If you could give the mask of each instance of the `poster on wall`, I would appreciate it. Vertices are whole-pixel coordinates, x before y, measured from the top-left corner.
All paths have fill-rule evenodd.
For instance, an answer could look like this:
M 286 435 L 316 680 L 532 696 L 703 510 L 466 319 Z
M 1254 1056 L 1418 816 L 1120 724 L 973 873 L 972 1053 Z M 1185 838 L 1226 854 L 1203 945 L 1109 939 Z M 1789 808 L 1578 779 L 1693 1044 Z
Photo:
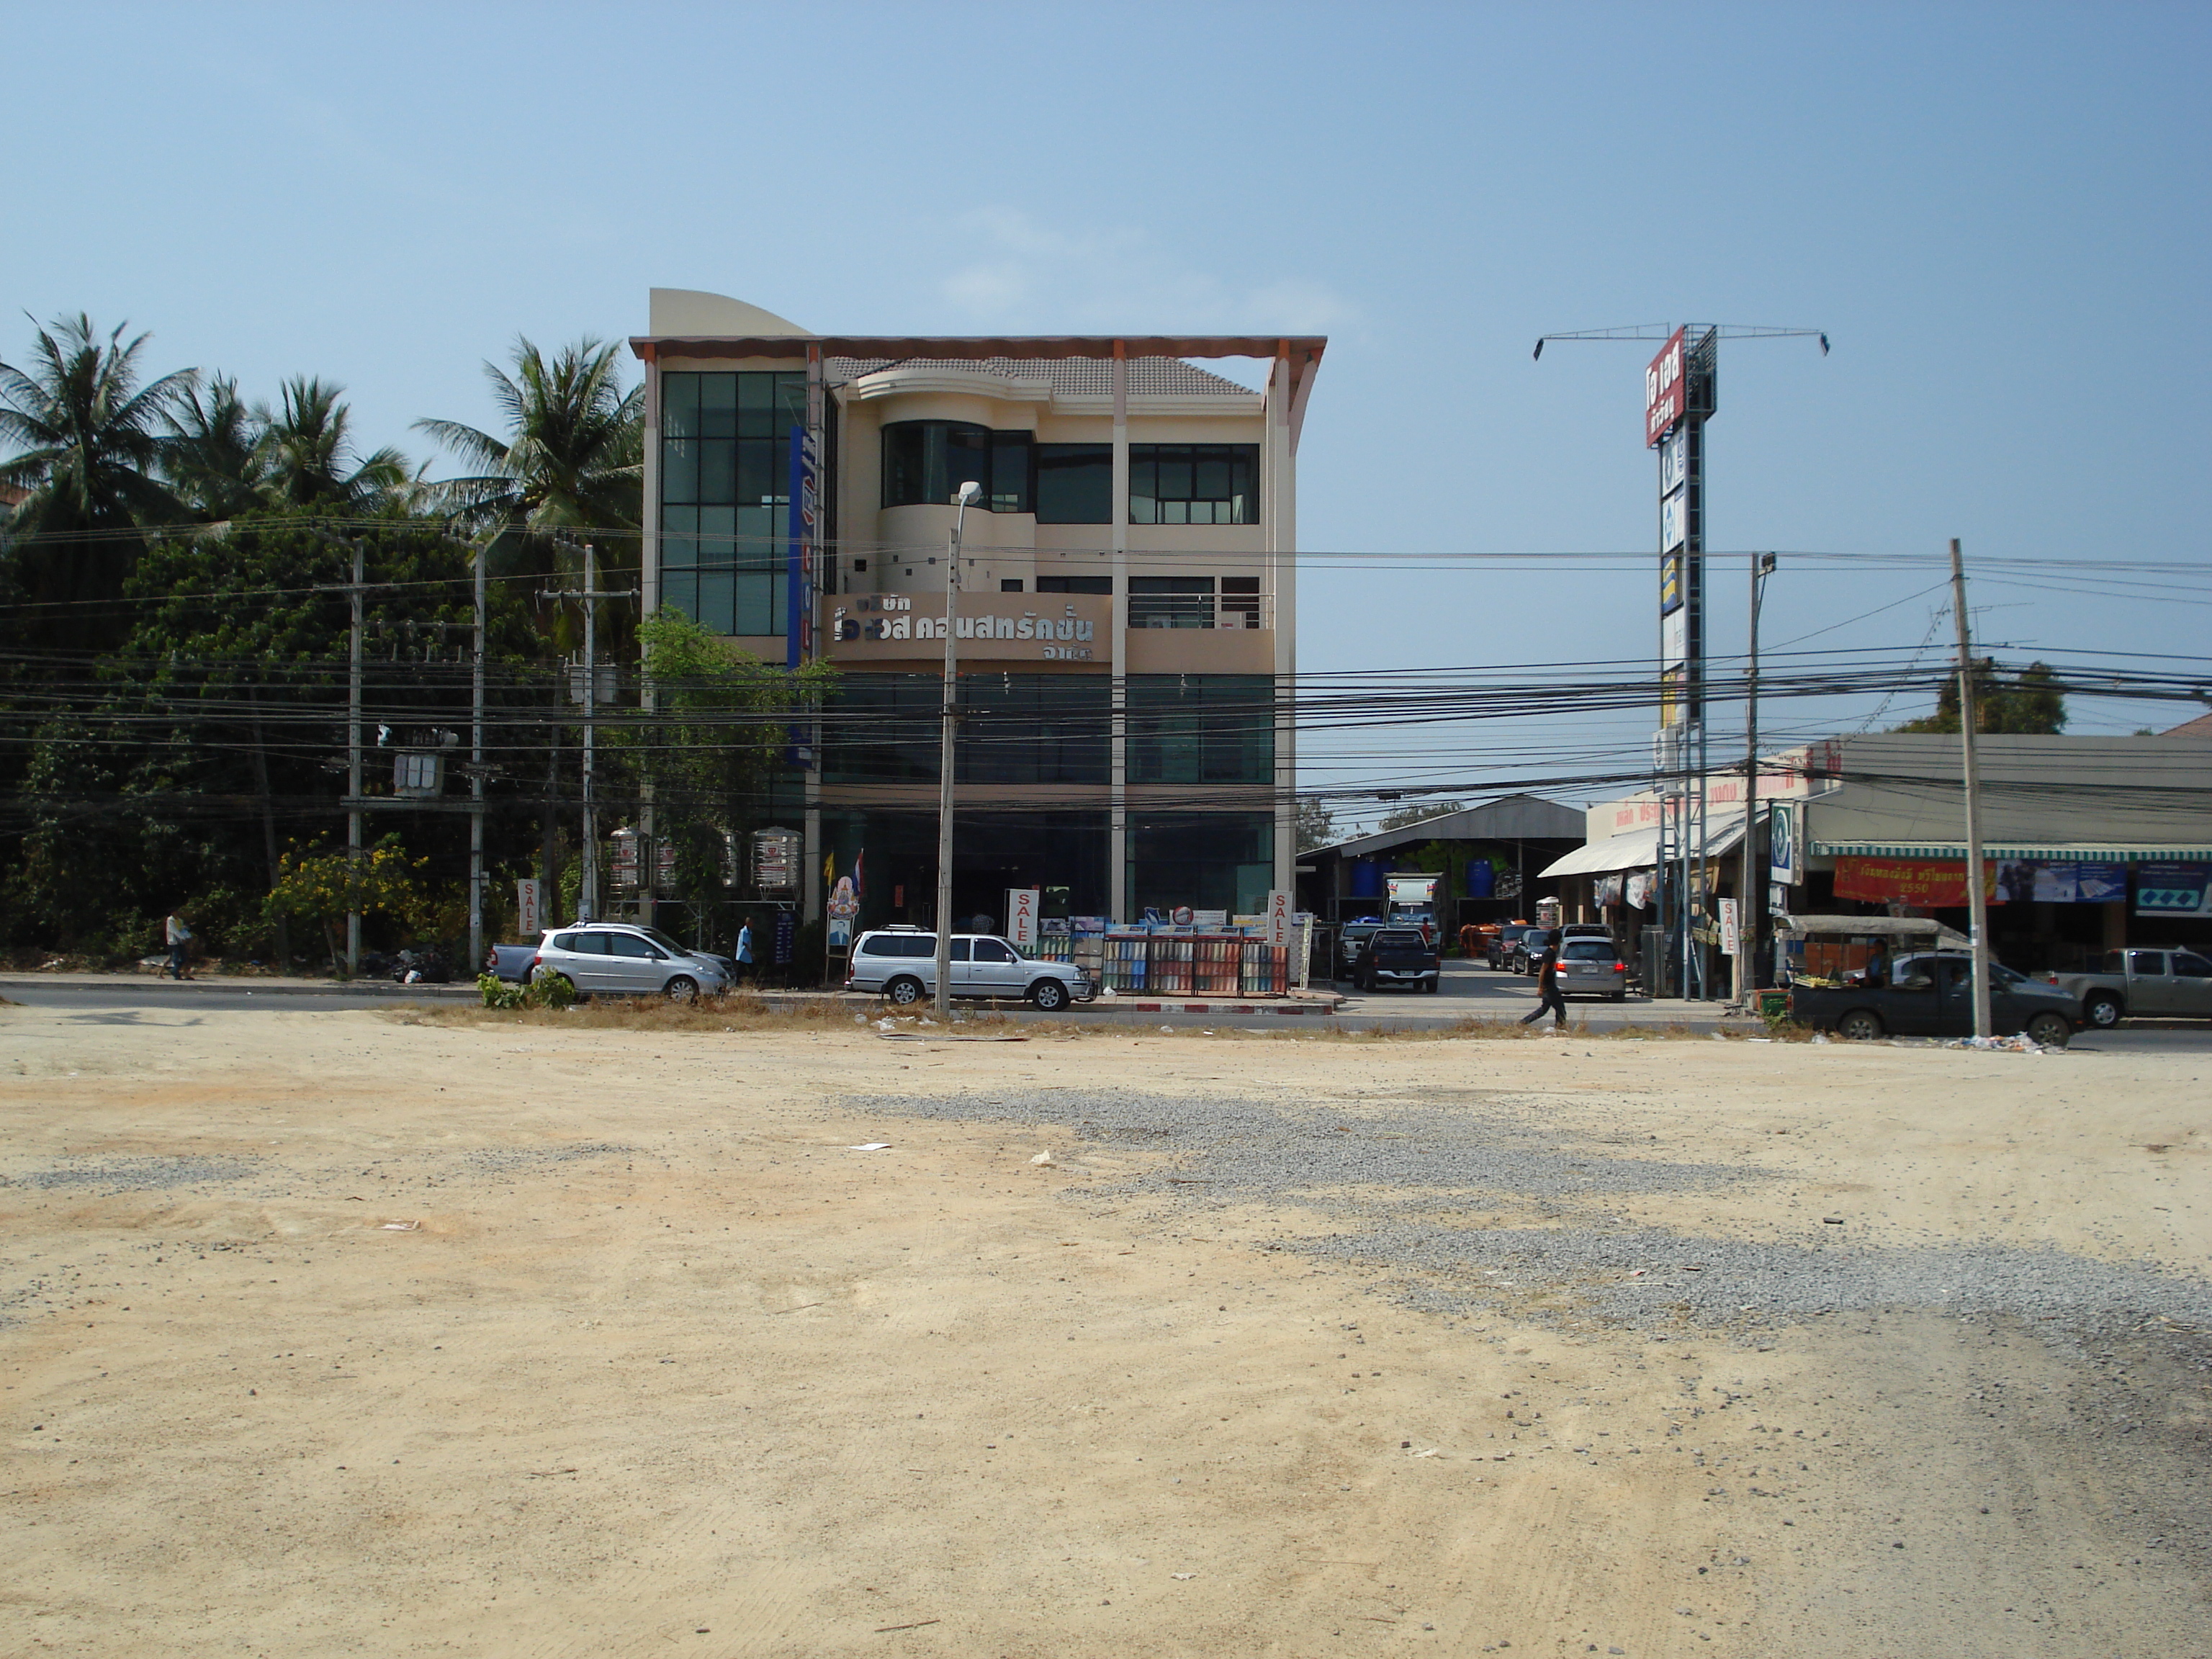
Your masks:
M 2143 865 L 2136 867 L 2134 913 L 2139 916 L 2191 916 L 2212 915 L 2212 865 Z

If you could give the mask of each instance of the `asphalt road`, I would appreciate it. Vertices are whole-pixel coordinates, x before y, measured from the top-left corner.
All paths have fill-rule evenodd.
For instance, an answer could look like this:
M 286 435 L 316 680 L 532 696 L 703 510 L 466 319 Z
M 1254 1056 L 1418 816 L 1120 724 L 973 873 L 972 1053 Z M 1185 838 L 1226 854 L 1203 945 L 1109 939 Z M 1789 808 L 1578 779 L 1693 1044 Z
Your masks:
M 297 1011 L 396 1007 L 410 1003 L 472 1000 L 472 986 L 257 989 L 127 977 L 104 983 L 9 975 L 0 979 L 0 995 L 29 1006 L 67 1009 L 88 1019 L 129 1023 L 171 1019 L 202 1012 Z M 1518 1018 L 1535 1006 L 1533 980 L 1448 961 L 1438 994 L 1385 993 L 1348 996 L 1334 1017 L 1310 1015 L 1142 1012 L 1101 1001 L 1051 1017 L 1158 1027 L 1277 1030 L 1288 1033 L 1328 1029 L 1396 1030 L 1438 1027 L 1470 1017 L 1498 1021 Z M 1720 1005 L 1631 1000 L 1622 1004 L 1579 1000 L 1569 1003 L 1571 1027 L 1596 1030 L 1627 1026 L 1686 1026 L 1693 1030 L 1736 1031 L 1755 1029 L 1745 1019 L 1723 1018 Z M 2127 1022 L 2115 1030 L 2078 1034 L 2071 1047 L 2082 1052 L 2142 1049 L 2212 1053 L 2212 1022 Z M 1018 1024 L 1047 1018 L 1031 1010 L 1005 1011 Z

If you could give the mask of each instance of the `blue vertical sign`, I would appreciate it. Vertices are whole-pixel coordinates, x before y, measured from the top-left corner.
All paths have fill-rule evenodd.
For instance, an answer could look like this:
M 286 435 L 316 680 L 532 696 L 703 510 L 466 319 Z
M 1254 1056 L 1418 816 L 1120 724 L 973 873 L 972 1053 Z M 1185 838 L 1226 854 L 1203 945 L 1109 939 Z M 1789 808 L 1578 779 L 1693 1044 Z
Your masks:
M 787 516 L 788 559 L 787 620 L 787 668 L 794 672 L 811 658 L 816 547 L 817 530 L 817 467 L 812 441 L 803 428 L 795 425 L 789 430 L 790 472 Z

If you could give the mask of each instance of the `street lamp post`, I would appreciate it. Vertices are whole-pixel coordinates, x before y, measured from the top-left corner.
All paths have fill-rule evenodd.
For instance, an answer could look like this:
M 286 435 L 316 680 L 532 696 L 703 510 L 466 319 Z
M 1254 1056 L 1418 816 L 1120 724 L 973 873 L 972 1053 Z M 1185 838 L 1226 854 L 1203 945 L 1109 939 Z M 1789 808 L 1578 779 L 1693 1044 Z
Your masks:
M 944 647 L 935 965 L 934 1008 L 940 1021 L 950 1021 L 951 945 L 953 873 L 952 859 L 955 793 L 955 750 L 957 713 L 957 677 L 955 637 L 955 608 L 959 583 L 959 562 L 966 507 L 981 495 L 979 483 L 964 481 L 955 494 L 956 518 L 948 542 L 948 562 L 942 630 Z
M 1756 951 L 1759 931 L 1756 904 L 1764 902 L 1763 883 L 1754 885 L 1758 866 L 1756 843 L 1759 630 L 1764 580 L 1776 569 L 1777 555 L 1769 552 L 1751 559 L 1748 668 L 1747 687 L 1747 738 L 1744 800 L 1746 817 L 1738 889 L 1735 950 L 1735 992 L 1739 1005 L 1749 1010 L 1756 1002 Z

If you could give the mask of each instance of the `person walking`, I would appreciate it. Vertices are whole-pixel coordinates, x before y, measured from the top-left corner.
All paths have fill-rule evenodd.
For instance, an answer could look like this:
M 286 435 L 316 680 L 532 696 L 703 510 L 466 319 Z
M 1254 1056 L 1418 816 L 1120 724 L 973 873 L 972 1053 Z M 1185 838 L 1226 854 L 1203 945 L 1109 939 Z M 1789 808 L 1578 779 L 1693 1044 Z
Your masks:
M 752 977 L 755 961 L 751 932 L 749 921 L 742 921 L 736 945 L 735 958 L 738 967 L 737 980 L 741 984 Z
M 1566 1010 L 1558 976 L 1558 951 L 1554 946 L 1542 951 L 1538 975 L 1539 1005 L 1518 1023 L 1524 1025 L 1538 1023 L 1548 1009 L 1556 1016 L 1555 1030 L 1563 1030 L 1567 1023 Z
M 191 976 L 189 971 L 189 951 L 193 935 L 180 913 L 173 913 L 165 917 L 165 940 L 168 957 L 167 970 L 173 979 L 188 981 Z

